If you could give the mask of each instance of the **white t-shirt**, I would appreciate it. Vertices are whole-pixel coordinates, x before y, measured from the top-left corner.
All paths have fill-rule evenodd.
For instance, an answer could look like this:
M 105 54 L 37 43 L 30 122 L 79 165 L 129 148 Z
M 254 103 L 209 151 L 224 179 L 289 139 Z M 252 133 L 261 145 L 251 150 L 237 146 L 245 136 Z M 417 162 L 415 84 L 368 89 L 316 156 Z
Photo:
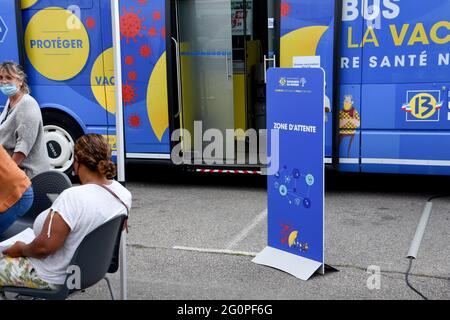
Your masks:
M 100 186 L 93 184 L 88 184 L 80 186 L 74 187 L 64 191 L 57 199 L 54 203 L 51 208 L 53 212 L 57 212 L 67 224 L 71 230 L 62 248 L 52 255 L 42 260 L 38 259 L 30 258 L 30 261 L 38 276 L 50 284 L 60 285 L 64 284 L 67 270 L 76 250 L 84 238 L 93 230 L 115 217 L 121 215 L 126 215 L 127 211 L 123 204 L 106 190 Z M 107 187 L 111 190 L 126 204 L 128 208 L 131 208 L 132 196 L 130 192 L 119 183 L 115 181 Z M 34 224 L 34 231 L 36 235 L 40 234 L 50 210 L 46 210 L 37 217 Z

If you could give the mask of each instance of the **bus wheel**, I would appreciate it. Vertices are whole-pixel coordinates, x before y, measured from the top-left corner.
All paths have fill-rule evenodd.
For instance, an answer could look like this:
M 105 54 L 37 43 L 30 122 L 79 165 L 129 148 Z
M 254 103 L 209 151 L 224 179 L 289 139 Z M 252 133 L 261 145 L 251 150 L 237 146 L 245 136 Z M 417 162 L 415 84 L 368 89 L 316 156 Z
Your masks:
M 72 167 L 74 159 L 74 146 L 77 139 L 83 135 L 83 131 L 75 121 L 64 115 L 59 113 L 43 113 L 44 129 L 44 135 L 51 166 L 52 169 L 65 173 L 70 176 L 72 172 Z

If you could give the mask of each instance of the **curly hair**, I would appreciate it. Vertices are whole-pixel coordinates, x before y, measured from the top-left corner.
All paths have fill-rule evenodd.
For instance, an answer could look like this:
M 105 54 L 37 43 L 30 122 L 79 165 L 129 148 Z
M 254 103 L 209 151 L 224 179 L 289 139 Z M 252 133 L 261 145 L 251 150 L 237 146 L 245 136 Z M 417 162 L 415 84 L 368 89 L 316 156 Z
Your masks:
M 88 134 L 78 139 L 75 145 L 75 157 L 78 163 L 85 165 L 91 171 L 100 173 L 104 178 L 111 179 L 115 177 L 117 173 L 116 166 L 111 159 L 111 149 L 105 137 L 98 134 Z
M 4 72 L 10 76 L 22 82 L 22 86 L 20 89 L 23 93 L 28 94 L 32 93 L 31 92 L 27 82 L 27 76 L 22 66 L 12 61 L 5 61 L 7 62 L 0 63 L 0 72 Z

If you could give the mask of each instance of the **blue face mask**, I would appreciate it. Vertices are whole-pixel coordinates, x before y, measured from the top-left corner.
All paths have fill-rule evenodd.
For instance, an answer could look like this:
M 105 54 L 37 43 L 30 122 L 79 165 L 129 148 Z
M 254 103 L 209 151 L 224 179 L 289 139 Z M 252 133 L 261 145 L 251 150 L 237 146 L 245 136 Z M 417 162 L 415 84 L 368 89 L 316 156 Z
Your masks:
M 11 83 L 7 84 L 0 84 L 0 92 L 9 97 L 15 96 L 19 91 L 19 88 L 14 84 Z

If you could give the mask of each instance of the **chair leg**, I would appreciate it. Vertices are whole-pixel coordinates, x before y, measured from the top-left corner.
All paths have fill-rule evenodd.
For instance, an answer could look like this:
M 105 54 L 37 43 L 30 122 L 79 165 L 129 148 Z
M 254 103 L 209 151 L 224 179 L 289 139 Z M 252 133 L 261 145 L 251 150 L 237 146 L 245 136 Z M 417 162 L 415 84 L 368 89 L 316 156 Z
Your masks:
M 111 286 L 110 281 L 108 278 L 108 277 L 105 276 L 104 280 L 106 281 L 108 286 L 112 301 L 113 300 L 115 300 L 114 294 Z

